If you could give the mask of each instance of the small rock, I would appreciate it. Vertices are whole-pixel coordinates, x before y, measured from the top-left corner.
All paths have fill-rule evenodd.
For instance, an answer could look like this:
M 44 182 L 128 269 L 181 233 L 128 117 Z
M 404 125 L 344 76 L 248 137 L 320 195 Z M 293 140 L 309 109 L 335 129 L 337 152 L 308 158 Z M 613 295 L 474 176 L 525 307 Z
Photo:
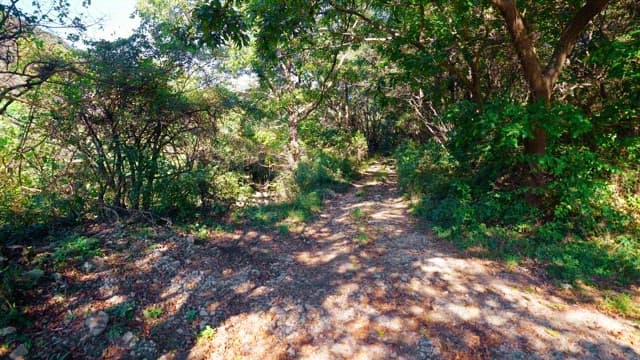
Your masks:
M 295 357 L 297 353 L 295 349 L 296 348 L 290 347 L 289 347 L 287 351 L 287 355 L 292 358 L 294 358 Z
M 127 301 L 127 297 L 126 296 L 118 295 L 114 295 L 106 300 L 105 302 L 110 306 L 116 306 L 124 303 Z
M 5 336 L 12 334 L 16 332 L 16 328 L 14 327 L 9 326 L 2 329 L 0 329 L 0 336 L 4 337 Z
M 88 273 L 92 272 L 95 268 L 95 263 L 94 265 L 91 261 L 87 261 L 81 266 L 81 270 L 86 273 Z
M 121 339 L 122 343 L 126 348 L 131 349 L 134 347 L 138 340 L 138 339 L 130 330 L 123 335 Z
M 101 334 L 106 328 L 109 321 L 109 316 L 103 311 L 101 311 L 96 314 L 90 317 L 85 321 L 85 325 L 89 328 L 89 331 L 92 336 L 97 336 Z
M 24 344 L 20 344 L 9 356 L 12 360 L 24 360 L 28 354 L 28 350 Z
M 200 310 L 199 313 L 200 316 L 205 317 L 209 316 L 209 314 L 207 310 L 203 308 L 203 309 Z
M 566 290 L 570 290 L 574 287 L 572 285 L 567 283 L 564 283 L 561 285 L 562 289 Z

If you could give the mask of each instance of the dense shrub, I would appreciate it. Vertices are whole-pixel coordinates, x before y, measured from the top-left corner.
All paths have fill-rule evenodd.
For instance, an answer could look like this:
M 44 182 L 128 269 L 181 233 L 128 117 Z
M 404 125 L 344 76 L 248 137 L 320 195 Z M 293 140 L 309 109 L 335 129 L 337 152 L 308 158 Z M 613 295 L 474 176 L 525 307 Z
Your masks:
M 490 256 L 528 256 L 537 258 L 547 264 L 551 274 L 565 281 L 580 279 L 588 281 L 607 279 L 622 282 L 635 281 L 640 275 L 640 262 L 632 255 L 640 251 L 639 232 L 637 168 L 618 165 L 628 163 L 611 153 L 611 149 L 625 148 L 625 156 L 635 156 L 636 150 L 625 137 L 605 146 L 596 145 L 617 138 L 606 133 L 595 133 L 588 119 L 580 110 L 562 104 L 548 109 L 532 105 L 525 109 L 501 100 L 482 107 L 463 102 L 449 114 L 455 122 L 467 124 L 456 128 L 445 148 L 433 142 L 421 145 L 411 143 L 398 149 L 395 155 L 398 164 L 399 186 L 405 192 L 420 195 L 421 200 L 415 208 L 416 213 L 431 221 L 438 236 L 452 239 L 464 247 L 479 245 Z M 544 156 L 533 158 L 521 157 L 519 148 L 529 133 L 530 121 L 552 118 L 555 123 L 570 122 L 576 131 L 570 134 L 555 130 L 549 125 L 550 136 L 548 150 Z M 538 188 L 525 187 L 527 170 L 533 165 L 545 175 L 545 184 Z M 583 140 L 588 137 L 597 138 L 593 146 Z M 535 204 L 529 197 L 532 193 L 537 194 Z

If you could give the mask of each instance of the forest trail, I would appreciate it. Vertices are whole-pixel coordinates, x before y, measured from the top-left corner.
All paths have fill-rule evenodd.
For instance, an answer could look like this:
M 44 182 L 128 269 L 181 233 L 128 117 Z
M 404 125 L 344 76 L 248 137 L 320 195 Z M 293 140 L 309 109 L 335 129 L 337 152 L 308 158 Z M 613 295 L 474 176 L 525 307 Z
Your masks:
M 521 268 L 506 268 L 502 263 L 466 256 L 446 242 L 438 241 L 418 225 L 408 211 L 409 203 L 396 189 L 393 165 L 374 164 L 351 190 L 326 201 L 323 211 L 299 233 L 283 235 L 256 228 L 216 234 L 203 243 L 187 236 L 158 236 L 153 247 L 146 241 L 127 240 L 126 246 L 131 252 L 125 257 L 116 252 L 106 256 L 110 263 L 87 274 L 66 273 L 64 277 L 84 289 L 72 296 L 73 302 L 45 302 L 39 310 L 56 316 L 40 326 L 43 333 L 58 327 L 65 318 L 64 335 L 51 330 L 47 339 L 66 338 L 50 351 L 70 351 L 73 357 L 118 358 L 267 359 L 295 358 L 308 359 L 460 359 L 471 358 L 494 359 L 640 359 L 640 332 L 637 324 L 600 313 L 593 307 L 571 303 L 571 297 Z M 98 337 L 86 336 L 86 316 L 101 310 L 111 315 L 107 331 Z M 101 235 L 114 245 L 124 240 L 103 229 Z M 123 320 L 129 305 L 136 316 Z M 162 309 L 157 316 L 149 316 L 149 309 Z M 69 321 L 67 312 L 78 316 Z

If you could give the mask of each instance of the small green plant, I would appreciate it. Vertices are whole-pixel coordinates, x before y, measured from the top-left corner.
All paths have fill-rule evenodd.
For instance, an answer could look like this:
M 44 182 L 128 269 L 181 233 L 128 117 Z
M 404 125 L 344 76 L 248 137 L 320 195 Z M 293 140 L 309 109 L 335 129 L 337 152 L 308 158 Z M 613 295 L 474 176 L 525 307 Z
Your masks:
M 65 320 L 66 322 L 70 322 L 77 318 L 77 315 L 76 315 L 70 311 L 69 310 L 65 316 Z
M 188 322 L 192 322 L 196 320 L 198 314 L 197 310 L 193 309 L 187 310 L 185 317 Z
M 196 233 L 196 240 L 198 240 L 198 242 L 203 243 L 209 240 L 209 229 L 205 226 L 201 226 Z
M 375 180 L 379 182 L 383 182 L 387 179 L 389 174 L 388 173 L 386 169 L 381 169 L 380 171 L 376 172 L 375 176 Z
M 278 226 L 278 233 L 281 235 L 285 236 L 289 234 L 290 232 L 289 225 L 285 224 L 281 224 L 279 225 Z
M 604 300 L 604 306 L 607 310 L 616 312 L 628 317 L 640 318 L 640 306 L 636 305 L 633 301 L 632 297 L 629 294 L 623 293 L 607 295 Z
M 367 245 L 370 241 L 370 239 L 368 235 L 364 233 L 359 233 L 356 237 L 357 242 L 362 245 Z
M 146 248 L 150 251 L 154 251 L 160 248 L 161 246 L 161 245 L 157 243 L 153 243 L 151 244 Z
M 363 211 L 359 208 L 354 208 L 351 213 L 351 215 L 355 220 L 359 220 L 363 218 L 364 216 L 364 215 Z
M 158 306 L 154 306 L 143 310 L 143 316 L 148 319 L 157 319 L 163 314 L 163 310 L 162 308 Z
M 63 267 L 70 261 L 81 261 L 96 256 L 102 255 L 102 250 L 99 248 L 100 240 L 95 238 L 83 236 L 70 236 L 63 241 L 62 245 L 57 248 L 53 255 L 54 265 L 59 268 Z
M 153 234 L 153 230 L 152 228 L 147 226 L 148 227 L 143 227 L 139 228 L 136 232 L 133 233 L 138 237 L 143 238 L 149 238 Z
M 116 317 L 129 320 L 133 319 L 135 312 L 136 307 L 134 302 L 128 301 L 113 307 L 107 311 Z
M 200 342 L 212 341 L 216 334 L 216 329 L 208 325 L 203 329 L 201 330 L 197 336 L 197 341 Z
M 359 189 L 355 192 L 355 196 L 358 197 L 364 197 L 366 195 L 366 191 L 363 189 Z
M 109 330 L 107 334 L 107 338 L 111 341 L 113 341 L 120 337 L 123 333 L 123 331 L 122 327 L 118 326 L 114 326 Z
M 511 254 L 509 254 L 505 256 L 505 263 L 508 270 L 512 271 L 516 269 L 520 262 L 520 260 L 519 256 Z

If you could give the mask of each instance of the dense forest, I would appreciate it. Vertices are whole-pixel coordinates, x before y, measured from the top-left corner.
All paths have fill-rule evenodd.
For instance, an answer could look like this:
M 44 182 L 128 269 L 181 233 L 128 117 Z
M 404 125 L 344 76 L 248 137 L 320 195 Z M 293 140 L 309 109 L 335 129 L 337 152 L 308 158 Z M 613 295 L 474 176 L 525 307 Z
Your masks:
M 234 316 L 253 314 L 242 300 L 218 289 L 216 301 L 229 304 L 224 316 L 203 314 L 200 305 L 181 306 L 173 315 L 150 278 L 130 279 L 123 272 L 111 277 L 154 290 L 157 298 L 129 299 L 116 304 L 92 303 L 104 288 L 102 274 L 157 253 L 152 268 L 164 274 L 194 273 L 199 257 L 228 264 L 217 266 L 229 282 L 247 266 L 245 282 L 266 286 L 279 277 L 255 264 L 282 264 L 276 256 L 296 256 L 324 243 L 316 237 L 325 230 L 341 237 L 349 231 L 333 225 L 342 210 L 354 230 L 349 250 L 362 256 L 348 280 L 371 271 L 413 277 L 418 270 L 372 265 L 369 254 L 401 238 L 421 238 L 406 249 L 454 254 L 445 269 L 460 258 L 523 275 L 519 290 L 547 300 L 558 291 L 562 300 L 633 324 L 629 344 L 614 349 L 613 339 L 575 340 L 580 350 L 559 350 L 559 358 L 640 358 L 638 323 L 640 319 L 640 76 L 640 3 L 631 0 L 531 1 L 499 0 L 430 1 L 410 0 L 138 0 L 135 15 L 141 22 L 130 37 L 115 40 L 83 41 L 88 23 L 72 14 L 68 0 L 0 0 L 0 326 L 0 354 L 40 358 L 149 358 L 170 353 L 176 358 L 306 358 L 304 346 L 320 340 L 282 340 L 264 352 L 231 346 Z M 359 349 L 374 358 L 519 358 L 504 348 L 553 357 L 532 343 L 500 347 L 513 331 L 464 323 L 462 327 L 426 321 L 415 332 L 430 339 L 399 343 L 391 326 L 368 333 L 394 350 Z M 48 337 L 57 323 L 64 328 L 90 328 L 89 340 L 69 341 L 71 334 Z M 164 342 L 178 318 L 188 327 L 182 344 Z M 384 212 L 396 192 L 407 212 Z M 467 274 L 457 282 L 468 288 L 488 280 Z M 569 325 L 548 330 L 549 336 L 573 336 Z M 330 347 L 325 358 L 357 358 L 357 353 L 340 353 Z M 322 286 L 340 287 L 337 269 Z M 472 331 L 479 341 L 463 342 L 468 336 L 455 331 Z M 309 276 L 329 271 L 307 266 Z M 374 285 L 359 279 L 359 289 Z M 323 218 L 333 219 L 324 227 L 318 225 Z M 456 291 L 440 289 L 446 298 Z M 306 275 L 291 275 L 304 283 Z

